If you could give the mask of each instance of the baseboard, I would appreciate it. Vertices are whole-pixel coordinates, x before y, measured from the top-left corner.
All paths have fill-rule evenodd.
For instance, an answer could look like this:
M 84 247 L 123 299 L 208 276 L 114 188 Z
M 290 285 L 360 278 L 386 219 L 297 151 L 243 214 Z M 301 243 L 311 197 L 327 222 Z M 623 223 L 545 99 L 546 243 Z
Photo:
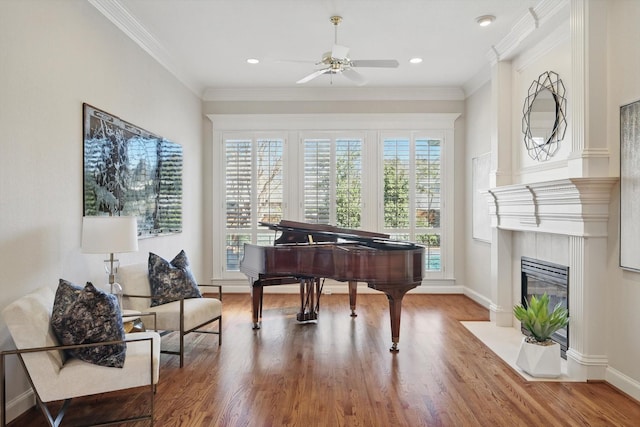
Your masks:
M 610 367 L 607 367 L 605 375 L 605 381 L 607 382 L 632 398 L 640 402 L 640 383 L 624 374 Z
M 481 294 L 478 293 L 470 288 L 464 287 L 464 292 L 463 290 L 464 295 L 486 308 L 489 309 L 491 303 L 490 299 Z
M 32 390 L 29 388 L 28 390 L 19 395 L 7 402 L 6 415 L 7 424 L 12 421 L 25 412 L 35 406 L 35 396 Z

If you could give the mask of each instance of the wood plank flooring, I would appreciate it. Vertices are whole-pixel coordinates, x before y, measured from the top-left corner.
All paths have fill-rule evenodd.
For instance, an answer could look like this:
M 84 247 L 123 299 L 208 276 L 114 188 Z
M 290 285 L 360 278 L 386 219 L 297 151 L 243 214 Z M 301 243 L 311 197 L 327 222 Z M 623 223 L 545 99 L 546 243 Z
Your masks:
M 250 297 L 246 294 L 226 294 L 223 301 L 223 344 L 218 348 L 216 336 L 204 335 L 188 337 L 185 368 L 179 369 L 177 356 L 162 355 L 160 379 L 155 398 L 155 426 L 540 426 L 640 426 L 640 404 L 605 383 L 526 382 L 459 323 L 466 320 L 488 320 L 488 311 L 462 295 L 436 295 L 408 294 L 404 297 L 399 354 L 388 352 L 391 344 L 387 297 L 378 293 L 358 295 L 357 318 L 349 317 L 348 296 L 344 294 L 323 295 L 318 323 L 300 324 L 295 320 L 299 295 L 266 294 L 262 329 L 255 331 L 251 328 Z M 64 425 L 75 425 L 147 410 L 144 393 L 119 393 L 73 400 Z M 46 425 L 43 416 L 34 408 L 12 422 L 9 426 L 38 427 Z M 170 337 L 162 345 L 177 347 L 177 340 Z

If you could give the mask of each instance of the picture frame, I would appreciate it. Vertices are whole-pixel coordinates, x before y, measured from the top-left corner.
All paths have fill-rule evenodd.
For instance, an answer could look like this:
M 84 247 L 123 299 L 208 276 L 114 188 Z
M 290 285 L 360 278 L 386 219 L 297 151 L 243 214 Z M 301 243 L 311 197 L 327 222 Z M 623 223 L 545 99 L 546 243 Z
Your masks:
M 138 236 L 142 238 L 182 232 L 182 178 L 183 156 L 182 146 L 161 137 L 84 102 L 83 109 L 83 216 L 112 215 L 137 216 Z
M 472 238 L 481 241 L 491 243 L 491 226 L 489 208 L 489 203 L 483 192 L 489 189 L 490 182 L 489 178 L 491 162 L 490 153 L 488 153 L 472 158 Z
M 620 268 L 640 271 L 640 223 L 637 219 L 638 212 L 640 212 L 640 192 L 638 186 L 640 179 L 640 100 L 620 106 L 620 229 Z

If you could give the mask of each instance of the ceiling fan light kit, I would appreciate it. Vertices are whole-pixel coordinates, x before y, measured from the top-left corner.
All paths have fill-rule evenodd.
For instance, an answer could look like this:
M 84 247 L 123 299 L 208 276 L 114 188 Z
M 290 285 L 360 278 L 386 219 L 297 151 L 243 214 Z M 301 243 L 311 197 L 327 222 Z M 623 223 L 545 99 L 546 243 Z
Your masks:
M 322 60 L 315 64 L 324 67 L 304 77 L 296 82 L 298 84 L 304 84 L 324 74 L 336 75 L 340 74 L 352 81 L 358 85 L 364 85 L 366 82 L 365 78 L 353 68 L 361 67 L 380 68 L 397 68 L 399 64 L 397 60 L 393 59 L 379 60 L 352 60 L 349 56 L 349 48 L 338 44 L 337 26 L 342 22 L 342 17 L 336 15 L 331 17 L 330 21 L 334 26 L 334 44 L 330 52 L 325 52 L 322 56 Z

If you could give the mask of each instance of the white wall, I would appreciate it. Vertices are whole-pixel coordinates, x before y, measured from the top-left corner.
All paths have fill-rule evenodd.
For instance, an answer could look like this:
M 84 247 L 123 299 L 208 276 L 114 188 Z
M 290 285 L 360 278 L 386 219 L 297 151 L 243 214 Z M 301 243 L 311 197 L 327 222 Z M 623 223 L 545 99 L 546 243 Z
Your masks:
M 640 388 L 640 338 L 640 273 L 622 270 L 619 265 L 619 186 L 616 186 L 612 195 L 608 245 L 608 300 L 606 305 L 608 324 L 607 343 L 610 368 L 607 372 L 607 380 L 615 385 L 624 382 L 624 376 L 634 379 Z M 640 38 L 640 2 L 625 0 L 615 0 L 609 5 L 608 76 L 608 93 L 607 108 L 608 130 L 607 135 L 611 155 L 610 164 L 614 165 L 614 173 L 618 172 L 619 160 L 619 107 L 630 102 L 640 100 L 640 46 L 637 42 Z
M 465 294 L 487 307 L 489 306 L 491 293 L 490 269 L 491 265 L 491 247 L 489 243 L 472 238 L 473 200 L 472 159 L 491 151 L 491 110 L 486 106 L 491 105 L 491 83 L 487 83 L 467 98 L 465 109 L 465 153 L 464 170 L 468 172 L 465 175 L 465 224 L 466 230 L 464 242 L 465 249 L 463 258 L 464 280 L 459 281 L 465 290 Z
M 195 275 L 201 280 L 206 279 L 201 255 L 203 218 L 202 195 L 202 117 L 200 100 L 160 66 L 84 0 L 48 1 L 20 0 L 3 0 L 0 4 L 0 270 L 0 310 L 17 298 L 41 286 L 56 287 L 60 277 L 82 284 L 89 279 L 100 284 L 106 281 L 101 255 L 85 255 L 80 252 L 82 207 L 82 103 L 86 102 L 182 145 L 184 150 L 183 195 L 183 234 L 141 240 L 139 253 L 120 255 L 123 264 L 146 260 L 150 250 L 169 258 L 184 248 L 192 261 Z M 13 359 L 9 364 L 8 396 L 14 405 L 8 414 L 22 410 L 14 397 L 28 389 Z M 13 347 L 5 324 L 0 320 L 0 349 Z

